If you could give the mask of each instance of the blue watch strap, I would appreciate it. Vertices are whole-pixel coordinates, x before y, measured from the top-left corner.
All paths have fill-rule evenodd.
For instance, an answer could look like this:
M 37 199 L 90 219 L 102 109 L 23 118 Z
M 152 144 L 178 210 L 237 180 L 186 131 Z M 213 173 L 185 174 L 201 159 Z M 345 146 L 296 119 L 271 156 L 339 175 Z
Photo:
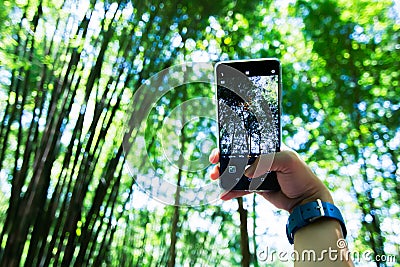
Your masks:
M 300 206 L 295 207 L 289 217 L 286 227 L 286 233 L 290 244 L 294 244 L 294 235 L 297 230 L 311 223 L 317 219 L 325 217 L 335 219 L 339 221 L 341 225 L 344 238 L 348 234 L 345 225 L 344 220 L 338 208 L 334 205 L 328 202 L 323 202 L 319 199 L 315 200 L 317 201 L 310 202 Z

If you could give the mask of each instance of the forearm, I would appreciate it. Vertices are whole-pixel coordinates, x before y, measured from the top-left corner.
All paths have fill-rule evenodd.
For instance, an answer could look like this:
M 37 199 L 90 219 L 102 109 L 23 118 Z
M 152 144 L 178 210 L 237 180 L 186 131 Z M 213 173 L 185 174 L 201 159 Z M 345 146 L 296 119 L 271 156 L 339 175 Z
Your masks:
M 334 219 L 322 218 L 298 230 L 294 236 L 294 248 L 298 256 L 295 263 L 295 267 L 308 266 L 353 266 L 347 247 L 343 247 L 344 242 L 343 235 L 340 223 Z

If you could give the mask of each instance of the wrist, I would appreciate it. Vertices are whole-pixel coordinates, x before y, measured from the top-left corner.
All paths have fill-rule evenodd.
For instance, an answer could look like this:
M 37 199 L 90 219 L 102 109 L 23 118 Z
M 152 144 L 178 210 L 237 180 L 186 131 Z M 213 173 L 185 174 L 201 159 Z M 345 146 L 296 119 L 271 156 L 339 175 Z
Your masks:
M 311 223 L 299 229 L 294 236 L 295 240 L 312 235 L 318 236 L 322 236 L 328 231 L 332 231 L 336 233 L 336 237 L 338 238 L 342 238 L 344 237 L 340 222 L 337 220 L 332 218 L 326 217 L 322 217 L 317 219 Z

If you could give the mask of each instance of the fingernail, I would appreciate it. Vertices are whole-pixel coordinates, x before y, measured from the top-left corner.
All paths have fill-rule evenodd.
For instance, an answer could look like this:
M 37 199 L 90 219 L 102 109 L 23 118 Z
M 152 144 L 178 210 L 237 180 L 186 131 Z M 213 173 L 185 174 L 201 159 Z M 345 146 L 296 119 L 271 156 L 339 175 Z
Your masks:
M 221 194 L 220 197 L 221 200 L 227 200 L 230 199 L 226 196 L 230 193 L 229 192 L 225 192 Z
M 252 177 L 254 173 L 252 166 L 251 165 L 247 167 L 246 168 L 244 174 L 246 177 L 252 178 Z

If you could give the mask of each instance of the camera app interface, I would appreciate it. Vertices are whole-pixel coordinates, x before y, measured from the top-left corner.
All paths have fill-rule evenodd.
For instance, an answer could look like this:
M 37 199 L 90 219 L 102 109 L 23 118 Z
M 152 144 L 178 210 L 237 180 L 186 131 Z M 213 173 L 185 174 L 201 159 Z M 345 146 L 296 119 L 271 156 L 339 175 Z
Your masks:
M 279 129 L 279 78 L 277 70 L 265 70 L 265 75 L 251 76 L 250 71 L 246 71 L 242 74 L 236 71 L 222 69 L 218 74 L 218 85 L 217 96 L 218 102 L 220 155 L 222 162 L 233 158 L 244 157 L 248 157 L 248 164 L 252 163 L 258 155 L 276 152 L 279 147 L 280 142 Z M 236 173 L 235 166 L 228 166 L 225 164 L 221 164 L 222 168 L 228 168 L 229 173 Z

